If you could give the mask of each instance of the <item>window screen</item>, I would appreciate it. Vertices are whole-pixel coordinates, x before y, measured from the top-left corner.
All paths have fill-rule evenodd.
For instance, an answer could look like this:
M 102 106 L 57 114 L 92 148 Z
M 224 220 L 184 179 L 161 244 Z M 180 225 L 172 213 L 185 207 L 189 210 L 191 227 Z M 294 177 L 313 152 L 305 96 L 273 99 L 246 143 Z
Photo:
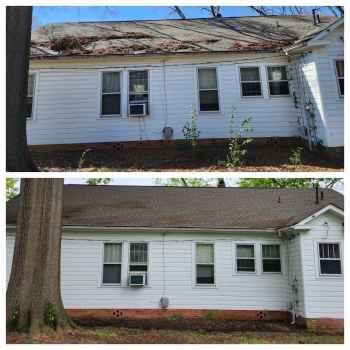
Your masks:
M 196 282 L 198 284 L 214 284 L 214 244 L 196 244 L 196 273 L 197 271 Z
M 107 283 L 117 284 L 121 283 L 121 273 L 122 251 L 122 244 L 118 243 L 106 243 L 104 244 L 103 279 L 103 283 Z
M 263 272 L 281 272 L 281 263 L 280 250 L 280 246 L 278 245 L 263 245 L 262 248 L 262 256 Z
M 255 268 L 254 249 L 254 245 L 238 245 L 237 244 L 236 249 L 237 273 L 238 272 L 255 272 Z
M 215 68 L 211 68 L 207 69 L 198 69 L 198 83 L 199 91 L 200 111 L 219 111 L 219 101 L 217 77 L 217 72 Z
M 110 72 L 108 73 L 103 73 L 102 94 L 102 116 L 117 115 L 121 114 L 121 72 Z
M 260 78 L 260 72 L 258 67 L 253 67 L 249 68 L 240 68 L 241 85 L 242 95 L 243 96 L 261 96 L 262 94 Z

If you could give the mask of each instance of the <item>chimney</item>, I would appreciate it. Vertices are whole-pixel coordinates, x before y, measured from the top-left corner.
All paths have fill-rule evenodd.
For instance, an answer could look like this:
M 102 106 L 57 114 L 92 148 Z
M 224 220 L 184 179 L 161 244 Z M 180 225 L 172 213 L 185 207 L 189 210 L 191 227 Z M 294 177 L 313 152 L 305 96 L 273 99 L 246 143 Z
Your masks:
M 321 199 L 319 200 L 324 201 L 324 194 L 322 190 L 321 193 Z
M 219 181 L 217 187 L 220 187 L 225 188 L 225 183 L 223 179 Z
M 321 23 L 320 19 L 319 14 L 316 14 L 316 24 L 317 24 Z
M 313 23 L 313 25 L 316 25 L 316 21 L 315 12 L 317 10 L 313 9 L 312 9 Z
M 318 195 L 318 188 L 316 185 L 316 204 L 319 204 Z

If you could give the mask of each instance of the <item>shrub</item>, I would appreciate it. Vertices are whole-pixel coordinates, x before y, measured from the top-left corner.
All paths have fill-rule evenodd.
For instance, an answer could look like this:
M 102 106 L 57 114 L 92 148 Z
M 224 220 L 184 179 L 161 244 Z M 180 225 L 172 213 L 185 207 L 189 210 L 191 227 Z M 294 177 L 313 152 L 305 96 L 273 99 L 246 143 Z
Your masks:
M 169 321 L 179 321 L 184 319 L 183 316 L 182 316 L 179 314 L 174 314 L 167 319 Z

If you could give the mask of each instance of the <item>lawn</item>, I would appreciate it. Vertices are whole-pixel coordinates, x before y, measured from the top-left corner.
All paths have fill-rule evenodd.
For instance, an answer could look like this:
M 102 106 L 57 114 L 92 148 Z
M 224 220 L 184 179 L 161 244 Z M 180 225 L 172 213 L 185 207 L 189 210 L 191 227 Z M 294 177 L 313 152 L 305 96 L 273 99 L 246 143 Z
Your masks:
M 249 146 L 247 153 L 241 158 L 245 166 L 239 166 L 235 169 L 223 165 L 219 166 L 217 161 L 226 161 L 229 148 L 216 145 L 202 147 L 194 160 L 191 150 L 178 149 L 174 148 L 136 149 L 102 150 L 90 150 L 85 153 L 81 151 L 49 152 L 32 152 L 32 156 L 36 165 L 44 171 L 55 172 L 172 172 L 176 171 L 187 172 L 230 172 L 234 171 L 245 172 L 291 172 L 295 171 L 312 172 L 344 172 L 344 164 L 342 160 L 331 159 L 314 152 L 309 151 L 306 146 L 302 149 L 298 166 L 292 164 L 293 152 L 301 145 L 297 144 L 293 146 L 279 146 L 263 145 Z

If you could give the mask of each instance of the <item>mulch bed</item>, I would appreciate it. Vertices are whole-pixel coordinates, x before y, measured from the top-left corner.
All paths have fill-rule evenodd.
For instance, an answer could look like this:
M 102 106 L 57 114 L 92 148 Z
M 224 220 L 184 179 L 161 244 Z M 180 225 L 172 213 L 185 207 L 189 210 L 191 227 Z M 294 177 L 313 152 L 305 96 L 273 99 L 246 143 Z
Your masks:
M 212 145 L 202 148 L 194 161 L 191 150 L 178 150 L 174 148 L 142 149 L 98 150 L 87 151 L 82 159 L 82 151 L 50 152 L 32 152 L 32 156 L 36 165 L 45 171 L 56 172 L 168 172 L 178 171 L 185 172 L 231 172 L 235 171 L 242 172 L 286 172 L 301 171 L 291 164 L 292 150 L 296 150 L 300 145 L 290 146 L 280 146 L 262 145 L 250 146 L 243 160 L 245 166 L 240 166 L 235 169 L 217 165 L 219 161 L 227 160 L 228 147 Z M 331 159 L 309 150 L 304 146 L 301 154 L 302 172 L 318 172 L 323 171 L 344 172 L 344 164 L 343 160 Z
M 206 332 L 222 332 L 226 333 L 237 332 L 273 332 L 300 333 L 302 328 L 296 324 L 292 325 L 289 321 L 285 323 L 281 321 L 246 321 L 230 319 L 223 319 L 187 318 L 177 321 L 171 321 L 164 318 L 120 318 L 114 319 L 108 318 L 87 317 L 72 320 L 79 326 L 91 328 L 92 327 L 105 327 L 126 328 L 148 330 L 158 330 L 195 331 L 202 329 Z

